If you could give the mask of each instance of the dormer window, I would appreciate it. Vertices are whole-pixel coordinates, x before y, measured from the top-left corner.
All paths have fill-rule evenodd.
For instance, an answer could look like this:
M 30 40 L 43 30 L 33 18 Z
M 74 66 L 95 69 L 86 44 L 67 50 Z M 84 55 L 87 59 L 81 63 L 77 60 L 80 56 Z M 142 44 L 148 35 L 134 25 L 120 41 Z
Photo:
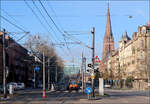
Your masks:
M 146 27 L 142 27 L 142 28 L 141 32 L 144 33 L 146 33 Z

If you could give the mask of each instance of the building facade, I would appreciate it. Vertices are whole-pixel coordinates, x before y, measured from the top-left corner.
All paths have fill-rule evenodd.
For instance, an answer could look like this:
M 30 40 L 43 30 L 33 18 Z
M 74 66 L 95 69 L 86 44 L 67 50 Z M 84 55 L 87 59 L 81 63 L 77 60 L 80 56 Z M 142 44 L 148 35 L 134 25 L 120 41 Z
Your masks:
M 28 78 L 34 76 L 30 73 L 32 73 L 31 69 L 29 65 L 30 65 L 30 62 L 28 61 L 27 60 L 29 56 L 28 54 L 28 50 L 23 47 L 14 40 L 7 35 L 6 34 L 5 39 L 6 45 L 5 43 L 6 49 L 5 48 L 6 52 L 6 70 L 8 71 L 7 82 L 22 82 L 27 83 L 30 78 Z M 0 38 L 1 36 L 0 41 L 0 84 L 4 83 L 3 82 L 3 51 L 2 34 L 4 33 L 0 32 Z
M 108 4 L 107 12 L 107 16 L 106 27 L 103 44 L 102 62 L 99 66 L 99 71 L 102 77 L 107 80 L 123 80 L 124 87 L 127 81 L 133 82 L 129 85 L 137 89 L 144 89 L 146 88 L 148 83 L 147 83 L 150 76 L 150 32 L 150 23 L 149 23 L 146 25 L 140 26 L 138 27 L 138 31 L 133 33 L 132 38 L 129 37 L 127 32 L 126 30 L 119 42 L 119 46 L 118 49 L 115 50 L 114 45 L 114 40 L 112 31 L 111 26 L 110 13 L 109 9 L 109 5 Z
M 119 48 L 110 54 L 107 63 L 107 69 L 110 74 L 109 73 L 109 78 L 111 78 L 114 80 L 124 80 L 124 84 L 127 85 L 127 80 L 132 79 L 132 87 L 136 89 L 145 89 L 148 87 L 147 83 L 150 76 L 150 37 L 150 26 L 148 23 L 147 25 L 139 26 L 138 28 L 138 32 L 134 32 L 131 39 L 128 35 L 126 31 L 119 42 Z
M 131 40 L 126 38 L 122 38 L 119 45 L 119 55 L 120 69 L 122 73 L 122 75 L 121 75 L 123 79 L 127 79 L 128 77 L 132 76 L 137 85 L 133 85 L 137 88 L 135 89 L 144 89 L 144 84 L 146 88 L 146 83 L 150 75 L 149 73 L 150 67 L 149 62 L 150 64 L 150 26 L 148 23 L 147 25 L 139 26 L 138 28 L 138 32 L 134 32 Z

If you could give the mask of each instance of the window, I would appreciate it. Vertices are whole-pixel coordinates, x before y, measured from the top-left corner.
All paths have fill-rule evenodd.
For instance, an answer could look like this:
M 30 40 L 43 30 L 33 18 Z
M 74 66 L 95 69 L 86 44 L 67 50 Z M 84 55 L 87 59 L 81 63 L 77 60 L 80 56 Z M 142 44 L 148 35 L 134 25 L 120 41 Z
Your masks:
M 128 62 L 128 67 L 130 64 L 130 62 Z
M 144 47 L 144 40 L 141 40 L 141 47 Z
M 133 47 L 132 50 L 132 54 L 135 54 L 135 47 Z
M 139 46 L 137 49 L 138 53 L 140 50 Z
M 132 64 L 136 63 L 134 62 L 136 61 L 132 60 Z

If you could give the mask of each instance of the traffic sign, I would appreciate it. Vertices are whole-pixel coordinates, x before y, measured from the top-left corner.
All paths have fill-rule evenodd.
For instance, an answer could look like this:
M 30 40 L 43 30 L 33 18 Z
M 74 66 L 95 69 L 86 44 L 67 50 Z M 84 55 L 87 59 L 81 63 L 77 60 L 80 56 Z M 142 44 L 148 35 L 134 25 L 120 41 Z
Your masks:
M 89 87 L 88 86 L 85 90 L 85 93 L 89 94 L 92 93 L 92 89 Z
M 40 70 L 39 66 L 37 66 L 33 69 L 36 71 L 39 71 Z
M 97 55 L 94 59 L 94 62 L 101 63 L 100 59 L 99 59 Z

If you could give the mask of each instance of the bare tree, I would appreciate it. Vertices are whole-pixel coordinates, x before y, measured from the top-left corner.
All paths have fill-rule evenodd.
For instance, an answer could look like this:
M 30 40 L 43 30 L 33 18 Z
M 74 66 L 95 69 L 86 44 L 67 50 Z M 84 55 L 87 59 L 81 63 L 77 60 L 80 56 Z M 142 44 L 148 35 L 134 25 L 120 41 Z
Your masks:
M 47 43 L 49 42 L 48 38 L 49 39 L 48 37 L 41 37 L 39 33 L 38 35 L 33 35 L 27 38 L 26 43 L 25 41 L 25 46 L 29 51 L 34 52 L 38 54 L 40 57 L 40 53 L 42 56 L 43 51 L 46 57 L 47 60 L 49 57 L 50 61 L 49 65 L 50 65 L 51 80 L 55 80 L 55 77 L 57 77 L 56 80 L 57 78 L 59 81 L 60 77 L 58 76 L 63 74 L 63 69 L 64 65 L 62 60 L 57 54 L 55 50 L 55 49 L 51 43 Z M 47 65 L 48 67 L 48 63 L 46 63 Z M 39 73 L 43 73 L 41 72 L 43 71 L 39 72 Z M 49 68 L 47 67 L 46 67 L 47 69 Z M 47 70 L 46 73 L 47 75 Z

